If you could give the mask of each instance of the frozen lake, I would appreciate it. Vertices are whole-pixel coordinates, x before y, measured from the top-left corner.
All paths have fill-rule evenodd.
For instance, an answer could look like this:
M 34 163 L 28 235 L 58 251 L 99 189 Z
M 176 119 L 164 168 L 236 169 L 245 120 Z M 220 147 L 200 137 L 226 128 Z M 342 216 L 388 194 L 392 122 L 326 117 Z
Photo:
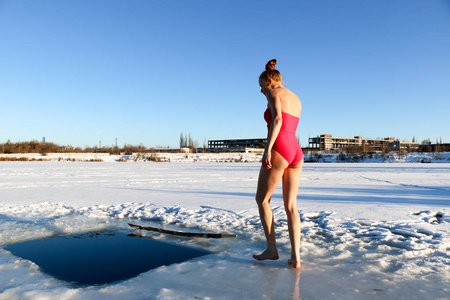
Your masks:
M 302 219 L 302 268 L 300 272 L 288 268 L 286 261 L 289 257 L 289 240 L 280 186 L 272 198 L 280 256 L 279 261 L 257 262 L 250 256 L 263 250 L 265 243 L 254 199 L 259 163 L 175 163 L 1 162 L 0 167 L 0 299 L 143 299 L 319 299 L 445 299 L 449 293 L 450 275 L 450 164 L 305 164 L 299 191 L 299 207 Z M 28 240 L 103 230 L 122 230 L 179 245 L 187 245 L 215 253 L 184 262 L 161 267 L 117 283 L 84 287 L 75 287 L 41 272 L 35 264 L 12 255 L 4 246 Z M 225 232 L 239 234 L 237 239 L 208 240 L 177 237 L 135 230 L 126 225 L 130 222 L 160 226 L 169 229 L 208 232 Z

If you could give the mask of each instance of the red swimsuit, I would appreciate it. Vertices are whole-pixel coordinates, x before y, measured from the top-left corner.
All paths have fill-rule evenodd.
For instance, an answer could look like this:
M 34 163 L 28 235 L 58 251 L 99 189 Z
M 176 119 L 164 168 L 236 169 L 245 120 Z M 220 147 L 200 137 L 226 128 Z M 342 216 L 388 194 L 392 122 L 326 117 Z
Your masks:
M 283 112 L 282 115 L 282 126 L 279 133 L 277 138 L 272 148 L 277 152 L 287 161 L 290 166 L 295 165 L 301 161 L 303 157 L 303 152 L 301 148 L 296 139 L 295 135 L 299 120 L 299 118 Z M 269 107 L 264 114 L 264 118 L 267 123 L 268 130 L 270 130 L 270 126 L 272 122 L 272 115 Z

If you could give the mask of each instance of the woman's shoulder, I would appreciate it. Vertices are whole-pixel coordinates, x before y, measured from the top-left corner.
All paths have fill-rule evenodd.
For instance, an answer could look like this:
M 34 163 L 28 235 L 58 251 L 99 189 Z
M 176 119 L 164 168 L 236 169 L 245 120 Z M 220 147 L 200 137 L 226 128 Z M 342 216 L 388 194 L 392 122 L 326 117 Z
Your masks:
M 298 96 L 287 88 L 276 88 L 278 89 L 273 89 L 268 92 L 268 95 L 274 98 L 277 97 L 284 98 L 282 99 L 287 99 L 291 98 L 298 99 Z
M 275 97 L 279 97 L 281 101 L 283 107 L 283 111 L 293 115 L 299 115 L 301 111 L 301 106 L 302 106 L 299 98 L 295 93 L 286 88 L 282 89 L 278 90 L 280 91 L 274 91 L 276 92 Z
M 289 91 L 285 88 L 276 88 L 274 89 L 273 89 L 267 92 L 269 96 L 273 97 L 274 98 L 278 96 L 282 96 L 283 95 L 287 93 L 285 92 Z
M 301 105 L 299 97 L 294 93 L 288 89 L 283 87 L 284 88 L 279 88 L 273 89 L 267 92 L 266 96 L 269 102 L 273 101 L 277 101 L 275 100 L 278 99 L 283 103 L 298 103 Z

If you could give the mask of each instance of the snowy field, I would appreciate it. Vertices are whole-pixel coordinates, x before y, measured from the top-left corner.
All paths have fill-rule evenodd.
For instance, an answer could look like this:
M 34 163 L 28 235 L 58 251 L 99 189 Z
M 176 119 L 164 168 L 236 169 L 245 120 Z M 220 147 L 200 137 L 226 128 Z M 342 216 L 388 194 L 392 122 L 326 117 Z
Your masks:
M 302 221 L 302 271 L 290 270 L 286 262 L 290 254 L 286 216 L 284 212 L 280 186 L 272 198 L 280 257 L 278 261 L 257 262 L 250 256 L 263 250 L 265 242 L 254 199 L 259 163 L 218 163 L 206 162 L 172 163 L 64 162 L 0 162 L 0 299 L 315 299 L 450 299 L 450 164 L 391 163 L 387 164 L 314 164 L 305 164 L 300 186 L 299 205 Z M 42 273 L 35 264 L 12 255 L 3 246 L 23 241 L 60 235 L 107 229 L 132 232 L 173 243 L 206 249 L 215 253 L 182 263 L 160 267 L 128 280 L 105 285 L 80 288 Z M 236 233 L 239 238 L 210 240 L 179 237 L 136 231 L 127 225 L 129 221 L 177 230 Z

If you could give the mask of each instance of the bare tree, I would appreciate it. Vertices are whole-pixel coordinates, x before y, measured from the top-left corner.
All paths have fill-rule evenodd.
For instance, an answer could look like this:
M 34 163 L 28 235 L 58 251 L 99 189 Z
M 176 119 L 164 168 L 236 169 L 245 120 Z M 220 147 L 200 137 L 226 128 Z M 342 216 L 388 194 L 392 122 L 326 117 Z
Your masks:
M 184 134 L 183 136 L 183 132 L 181 132 L 180 136 L 180 140 L 179 142 L 180 148 L 186 147 L 186 140 Z

